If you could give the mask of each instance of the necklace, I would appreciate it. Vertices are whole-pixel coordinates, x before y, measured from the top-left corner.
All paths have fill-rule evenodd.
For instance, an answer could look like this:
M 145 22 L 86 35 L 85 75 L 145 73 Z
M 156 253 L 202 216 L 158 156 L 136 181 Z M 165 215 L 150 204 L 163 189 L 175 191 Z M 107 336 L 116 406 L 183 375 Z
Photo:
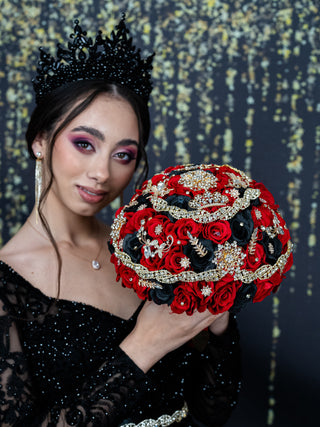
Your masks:
M 102 242 L 99 248 L 99 250 L 95 258 L 91 260 L 90 259 L 91 267 L 95 270 L 100 270 L 101 268 L 101 264 L 98 260 L 98 258 L 102 250 L 103 246 L 103 242 Z M 40 236 L 48 241 L 50 240 L 49 238 L 42 233 L 31 223 L 30 219 L 27 219 L 27 221 L 33 230 L 37 232 Z M 88 259 L 86 259 L 71 251 L 70 253 L 84 261 L 88 262 Z

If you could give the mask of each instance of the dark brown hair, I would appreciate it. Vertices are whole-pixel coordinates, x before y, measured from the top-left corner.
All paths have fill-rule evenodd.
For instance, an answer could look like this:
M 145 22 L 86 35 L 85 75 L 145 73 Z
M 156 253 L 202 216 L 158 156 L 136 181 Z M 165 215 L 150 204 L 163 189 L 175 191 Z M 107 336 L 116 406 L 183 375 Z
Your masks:
M 87 108 L 99 94 L 107 94 L 113 97 L 127 101 L 133 109 L 137 117 L 139 132 L 139 140 L 138 153 L 136 165 L 136 170 L 141 160 L 144 162 L 142 170 L 137 180 L 136 187 L 145 180 L 148 172 L 148 164 L 145 149 L 149 137 L 150 129 L 150 121 L 149 110 L 146 101 L 131 91 L 124 87 L 98 80 L 99 81 L 77 81 L 61 87 L 48 94 L 35 109 L 32 114 L 26 134 L 28 148 L 31 158 L 36 158 L 33 152 L 32 145 L 35 139 L 39 134 L 47 138 L 48 150 L 47 164 L 50 172 L 49 181 L 42 190 L 39 202 L 39 216 L 57 255 L 59 268 L 58 271 L 58 297 L 60 292 L 60 282 L 62 263 L 61 257 L 56 243 L 51 232 L 49 225 L 42 211 L 43 204 L 52 185 L 53 180 L 52 159 L 53 148 L 57 137 L 62 130 L 75 118 Z

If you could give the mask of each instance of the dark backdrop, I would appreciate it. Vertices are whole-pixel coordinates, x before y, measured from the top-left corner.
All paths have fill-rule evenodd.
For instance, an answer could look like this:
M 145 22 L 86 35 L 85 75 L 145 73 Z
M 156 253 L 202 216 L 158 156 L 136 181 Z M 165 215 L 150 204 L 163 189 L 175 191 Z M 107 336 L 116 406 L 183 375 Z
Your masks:
M 173 164 L 206 162 L 227 163 L 244 170 L 256 180 L 261 181 L 272 191 L 287 221 L 295 244 L 294 265 L 278 294 L 248 308 L 238 315 L 242 338 L 244 378 L 240 403 L 228 425 L 232 427 L 289 426 L 318 426 L 318 407 L 320 403 L 320 337 L 318 308 L 320 294 L 317 276 L 319 272 L 319 212 L 320 114 L 320 42 L 319 1 L 313 0 L 230 0 L 226 1 L 212 0 L 157 0 L 131 1 L 81 0 L 57 1 L 0 0 L 0 213 L 0 245 L 4 244 L 25 219 L 33 204 L 33 164 L 28 159 L 23 135 L 34 104 L 30 80 L 34 73 L 38 47 L 43 44 L 52 48 L 57 37 L 63 39 L 71 32 L 73 19 L 77 17 L 93 36 L 98 27 L 106 30 L 119 21 L 121 11 L 127 11 L 127 20 L 136 43 L 143 48 L 143 53 L 157 52 L 154 63 L 154 90 L 150 104 L 153 127 L 148 150 L 151 174 Z M 117 200 L 102 216 L 109 222 L 118 204 Z

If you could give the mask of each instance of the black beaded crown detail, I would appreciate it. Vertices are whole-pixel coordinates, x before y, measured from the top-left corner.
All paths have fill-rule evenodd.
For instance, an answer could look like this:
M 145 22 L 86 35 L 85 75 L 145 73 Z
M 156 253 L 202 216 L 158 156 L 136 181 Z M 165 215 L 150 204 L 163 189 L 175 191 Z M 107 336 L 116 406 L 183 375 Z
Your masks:
M 152 90 L 151 73 L 154 53 L 145 59 L 141 58 L 140 49 L 136 49 L 132 42 L 132 37 L 128 37 L 129 31 L 125 23 L 125 13 L 119 23 L 115 28 L 116 32 L 112 31 L 110 37 L 103 38 L 102 32 L 98 31 L 94 42 L 81 27 L 78 20 L 74 20 L 74 33 L 70 35 L 67 49 L 62 47 L 60 43 L 57 44 L 56 59 L 41 47 L 36 77 L 33 81 L 37 105 L 49 93 L 55 89 L 68 83 L 83 80 L 102 80 L 125 87 L 136 93 L 147 101 Z

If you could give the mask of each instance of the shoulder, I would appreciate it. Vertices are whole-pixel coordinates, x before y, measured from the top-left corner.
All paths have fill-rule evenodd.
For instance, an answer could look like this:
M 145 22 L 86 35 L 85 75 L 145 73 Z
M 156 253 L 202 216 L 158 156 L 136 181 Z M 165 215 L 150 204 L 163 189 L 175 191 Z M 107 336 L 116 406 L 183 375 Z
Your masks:
M 3 262 L 1 270 L 3 270 L 5 265 L 13 272 L 22 280 L 29 283 L 38 288 L 39 288 L 38 282 L 40 282 L 39 278 L 46 276 L 51 272 L 56 270 L 54 250 L 50 243 L 37 238 L 37 236 L 31 235 L 22 228 L 7 244 L 0 249 L 0 261 Z

